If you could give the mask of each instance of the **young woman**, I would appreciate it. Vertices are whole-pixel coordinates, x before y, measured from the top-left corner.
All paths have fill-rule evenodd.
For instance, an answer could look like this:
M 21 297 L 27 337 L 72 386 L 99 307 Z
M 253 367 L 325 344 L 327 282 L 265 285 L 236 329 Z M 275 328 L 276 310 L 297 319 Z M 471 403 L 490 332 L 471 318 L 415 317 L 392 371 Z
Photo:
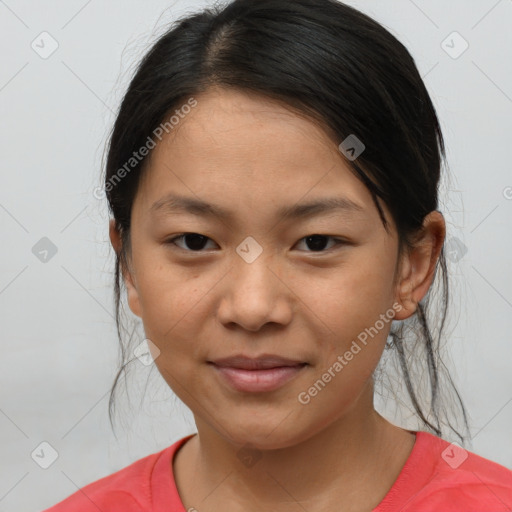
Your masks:
M 198 432 L 85 487 L 48 510 L 52 511 L 259 512 L 512 511 L 512 471 L 442 438 L 446 424 L 464 441 L 464 435 L 454 427 L 455 404 L 465 422 L 464 408 L 439 358 L 439 343 L 446 311 L 447 288 L 441 294 L 442 312 L 432 315 L 430 296 L 437 280 L 446 285 L 444 252 L 445 226 L 437 195 L 444 144 L 435 110 L 410 53 L 388 31 L 364 14 L 335 0 L 236 0 L 228 5 L 184 18 L 158 40 L 143 59 L 124 98 L 110 140 L 104 185 L 111 210 L 110 238 L 116 253 L 116 294 L 118 311 L 122 283 L 132 312 L 142 320 L 148 347 L 162 377 L 193 413 Z M 374 409 L 375 375 L 382 356 L 396 353 L 401 373 L 395 376 L 407 391 L 424 430 L 408 430 L 392 424 Z M 431 393 L 423 397 L 410 369 L 418 366 L 429 376 Z M 457 398 L 451 408 L 442 405 L 447 393 Z M 124 351 L 137 353 L 139 341 Z

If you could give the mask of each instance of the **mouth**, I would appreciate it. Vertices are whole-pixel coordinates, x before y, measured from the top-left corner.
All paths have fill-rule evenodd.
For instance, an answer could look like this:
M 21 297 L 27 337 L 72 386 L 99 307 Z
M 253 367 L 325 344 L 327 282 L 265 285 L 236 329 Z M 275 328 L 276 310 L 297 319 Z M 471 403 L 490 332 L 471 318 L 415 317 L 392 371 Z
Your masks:
M 309 364 L 305 362 L 272 355 L 266 355 L 255 358 L 240 355 L 208 362 L 212 367 L 221 380 L 231 388 L 241 392 L 267 392 L 276 390 L 294 378 L 304 370 Z

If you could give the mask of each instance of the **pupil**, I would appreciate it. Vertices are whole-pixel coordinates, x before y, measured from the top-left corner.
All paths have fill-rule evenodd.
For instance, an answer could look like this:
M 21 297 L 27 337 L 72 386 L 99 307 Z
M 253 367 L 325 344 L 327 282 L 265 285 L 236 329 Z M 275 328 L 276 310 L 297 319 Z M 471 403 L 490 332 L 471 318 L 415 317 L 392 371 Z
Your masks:
M 203 248 L 206 237 L 202 235 L 196 234 L 187 234 L 184 238 L 186 242 L 186 245 L 191 249 L 195 250 L 199 250 Z M 192 239 L 191 243 L 190 239 Z
M 321 250 L 325 248 L 326 244 L 326 237 L 321 235 L 313 235 L 306 238 L 306 241 L 312 250 Z

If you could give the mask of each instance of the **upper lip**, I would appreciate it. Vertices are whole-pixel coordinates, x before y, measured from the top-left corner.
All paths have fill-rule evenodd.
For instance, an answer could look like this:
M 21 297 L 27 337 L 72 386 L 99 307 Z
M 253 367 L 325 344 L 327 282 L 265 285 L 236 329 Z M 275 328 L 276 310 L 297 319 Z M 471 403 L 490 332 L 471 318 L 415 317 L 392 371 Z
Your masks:
M 243 355 L 237 355 L 225 358 L 217 359 L 212 361 L 208 361 L 218 366 L 235 368 L 249 370 L 256 370 L 265 369 L 288 366 L 297 366 L 307 364 L 303 361 L 297 360 L 281 357 L 281 356 L 265 354 L 257 357 L 250 357 Z

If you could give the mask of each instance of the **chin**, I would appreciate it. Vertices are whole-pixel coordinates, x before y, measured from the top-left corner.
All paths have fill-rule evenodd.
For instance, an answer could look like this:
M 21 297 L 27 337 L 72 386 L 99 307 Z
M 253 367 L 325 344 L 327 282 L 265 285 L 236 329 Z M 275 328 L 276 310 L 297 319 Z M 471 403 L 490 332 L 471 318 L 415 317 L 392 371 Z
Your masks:
M 298 444 L 310 438 L 315 432 L 313 428 L 305 429 L 301 429 L 295 420 L 286 425 L 287 421 L 286 419 L 280 424 L 274 421 L 263 423 L 261 422 L 255 423 L 254 418 L 248 418 L 246 422 L 242 418 L 238 417 L 236 423 L 230 423 L 224 431 L 223 437 L 230 442 L 239 446 L 241 451 L 250 449 L 260 451 L 284 449 Z

